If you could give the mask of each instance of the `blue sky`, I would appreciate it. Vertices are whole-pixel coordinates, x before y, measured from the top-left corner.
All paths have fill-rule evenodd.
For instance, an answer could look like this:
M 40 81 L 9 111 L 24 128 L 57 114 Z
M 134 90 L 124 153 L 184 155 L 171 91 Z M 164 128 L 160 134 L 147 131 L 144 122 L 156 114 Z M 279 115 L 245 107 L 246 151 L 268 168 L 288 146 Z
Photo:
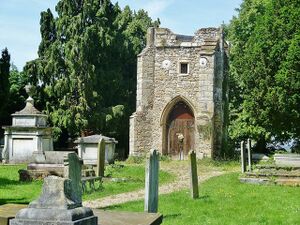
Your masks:
M 217 27 L 221 25 L 223 21 L 227 24 L 235 13 L 235 9 L 241 4 L 242 0 L 156 0 L 118 0 L 119 3 L 122 8 L 126 5 L 135 10 L 141 9 L 145 9 L 153 19 L 160 18 L 161 22 L 161 27 L 168 27 L 175 33 L 191 35 L 199 28 L 204 27 Z M 7 47 L 11 55 L 11 61 L 21 70 L 27 61 L 37 58 L 37 50 L 41 39 L 39 29 L 40 12 L 50 8 L 53 12 L 58 0 L 0 0 L 0 49 Z M 114 4 L 117 0 L 111 0 Z

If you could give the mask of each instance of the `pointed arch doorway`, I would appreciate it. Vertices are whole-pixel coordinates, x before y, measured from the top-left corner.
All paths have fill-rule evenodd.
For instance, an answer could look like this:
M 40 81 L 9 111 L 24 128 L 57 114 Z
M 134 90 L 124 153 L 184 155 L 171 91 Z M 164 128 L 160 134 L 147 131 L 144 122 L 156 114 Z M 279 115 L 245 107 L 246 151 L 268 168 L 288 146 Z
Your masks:
M 183 100 L 178 100 L 171 108 L 166 118 L 164 137 L 165 149 L 165 153 L 175 159 L 184 158 L 187 156 L 189 151 L 194 148 L 194 141 L 195 123 L 194 114 L 192 110 Z M 180 140 L 180 136 L 184 138 L 182 142 Z

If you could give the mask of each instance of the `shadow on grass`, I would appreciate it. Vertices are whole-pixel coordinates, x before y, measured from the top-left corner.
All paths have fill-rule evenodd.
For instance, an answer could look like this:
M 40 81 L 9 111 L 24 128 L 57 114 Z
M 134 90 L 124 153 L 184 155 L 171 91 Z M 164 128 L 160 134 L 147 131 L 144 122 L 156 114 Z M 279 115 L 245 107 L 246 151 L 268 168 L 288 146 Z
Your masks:
M 105 210 L 109 210 L 118 209 L 122 208 L 121 205 L 110 205 L 112 206 L 101 207 L 97 209 Z
M 16 198 L 18 199 L 14 198 L 9 199 L 11 198 L 6 198 L 4 199 L 0 199 L 0 205 L 9 204 L 7 203 L 14 204 L 29 204 L 29 203 L 28 199 L 22 198 Z
M 0 176 L 0 188 L 1 188 L 11 185 L 19 185 L 28 184 L 28 182 L 23 182 L 16 180 L 12 180 L 5 178 L 1 178 Z
M 210 196 L 208 195 L 205 195 L 201 196 L 197 199 L 204 200 L 209 200 L 210 198 Z
M 183 215 L 180 213 L 176 213 L 178 214 L 171 214 L 163 215 L 163 218 L 166 219 L 172 219 Z

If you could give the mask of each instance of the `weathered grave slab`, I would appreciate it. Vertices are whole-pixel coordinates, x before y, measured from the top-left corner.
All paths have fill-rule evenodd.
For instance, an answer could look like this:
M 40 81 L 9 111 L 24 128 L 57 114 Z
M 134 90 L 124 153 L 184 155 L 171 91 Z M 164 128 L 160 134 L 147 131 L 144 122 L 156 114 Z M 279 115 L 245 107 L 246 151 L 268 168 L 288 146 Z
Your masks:
M 274 157 L 275 164 L 278 166 L 285 167 L 300 167 L 300 154 L 275 154 Z
M 5 204 L 0 206 L 0 225 L 9 225 L 9 220 L 14 218 L 18 211 L 27 207 L 27 205 L 15 204 Z
M 94 215 L 98 217 L 98 225 L 158 225 L 162 223 L 163 218 L 162 214 L 156 213 L 133 212 L 124 212 L 108 211 L 96 209 L 93 209 Z M 0 206 L 0 225 L 9 225 L 9 220 L 14 218 L 18 211 L 27 207 L 27 205 L 8 204 Z
M 152 213 L 132 212 L 118 212 L 112 211 L 96 210 L 96 209 L 92 211 L 94 211 L 94 215 L 98 217 L 98 225 L 150 225 L 158 225 L 162 223 L 163 217 L 161 214 L 157 213 Z

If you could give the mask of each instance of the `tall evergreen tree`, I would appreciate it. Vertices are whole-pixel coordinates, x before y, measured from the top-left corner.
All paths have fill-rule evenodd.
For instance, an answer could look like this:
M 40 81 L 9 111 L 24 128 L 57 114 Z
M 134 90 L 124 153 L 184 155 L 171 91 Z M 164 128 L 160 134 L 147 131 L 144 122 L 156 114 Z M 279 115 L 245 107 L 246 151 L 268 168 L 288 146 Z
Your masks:
M 9 123 L 9 113 L 7 109 L 8 104 L 9 90 L 9 80 L 10 60 L 10 55 L 7 48 L 3 49 L 5 50 L 2 50 L 0 61 L 0 103 L 1 101 L 0 108 L 0 128 L 4 125 L 8 125 Z
M 153 22 L 145 11 L 132 12 L 128 6 L 123 10 L 116 4 L 112 4 L 110 0 L 60 0 L 56 7 L 58 17 L 54 18 L 51 11 L 42 12 L 40 22 L 42 39 L 39 49 L 39 57 L 25 65 L 25 71 L 29 76 L 32 83 L 37 85 L 37 91 L 38 105 L 46 110 L 55 129 L 59 134 L 63 131 L 73 137 L 80 135 L 85 130 L 91 130 L 95 132 L 114 136 L 120 141 L 119 146 L 127 149 L 128 137 L 129 115 L 134 111 L 135 105 L 136 71 L 136 57 L 145 45 L 145 35 L 148 27 L 158 25 L 158 21 Z
M 244 0 L 239 11 L 239 15 L 231 21 L 229 28 L 229 38 L 232 44 L 231 53 L 231 120 L 230 133 L 232 138 L 237 138 L 250 137 L 256 139 L 261 146 L 259 147 L 264 148 L 266 143 L 274 139 L 277 141 L 286 141 L 290 139 L 294 139 L 299 140 L 300 136 L 300 60 L 298 52 L 300 47 L 299 30 L 300 32 L 300 2 L 296 0 L 280 0 L 276 1 L 266 0 Z

